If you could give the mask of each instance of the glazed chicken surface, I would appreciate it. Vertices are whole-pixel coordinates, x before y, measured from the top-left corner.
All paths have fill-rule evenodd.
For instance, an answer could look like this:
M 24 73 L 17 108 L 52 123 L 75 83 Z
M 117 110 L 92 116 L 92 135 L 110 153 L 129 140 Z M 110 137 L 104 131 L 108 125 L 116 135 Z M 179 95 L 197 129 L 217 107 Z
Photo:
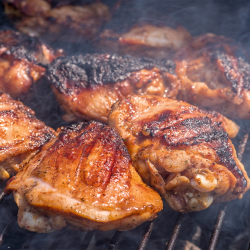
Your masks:
M 121 54 L 128 54 L 132 55 L 148 57 L 158 59 L 164 59 L 172 57 L 175 52 L 185 45 L 191 40 L 191 36 L 188 31 L 184 28 L 180 26 L 173 28 L 166 26 L 157 26 L 149 24 L 140 24 L 142 25 L 137 25 L 128 30 L 128 32 L 120 33 L 116 32 L 111 29 L 107 29 L 102 32 L 99 37 L 97 45 L 103 52 L 107 52 Z
M 250 119 L 250 94 L 249 90 L 250 68 L 249 59 L 247 53 L 239 44 L 228 38 L 211 34 L 205 34 L 195 38 L 190 44 L 179 51 L 175 57 L 176 67 L 176 72 L 181 81 L 181 90 L 178 98 L 181 100 L 187 101 L 194 105 L 210 110 L 215 110 L 231 118 L 238 119 Z
M 57 57 L 63 53 L 59 51 L 54 51 L 50 48 L 35 38 L 33 38 L 12 30 L 2 30 L 0 33 L 0 90 L 11 95 L 14 98 L 21 97 L 25 95 L 30 89 L 34 83 L 35 83 L 45 74 L 46 70 L 42 65 L 46 65 L 50 63 Z
M 88 4 L 84 3 L 77 5 L 71 4 L 72 1 L 57 1 L 55 5 L 55 1 L 37 0 L 4 0 L 5 4 L 5 12 L 10 18 L 14 22 L 15 26 L 18 30 L 31 36 L 45 36 L 49 39 L 61 39 L 58 37 L 66 36 L 68 40 L 76 40 L 79 38 L 93 38 L 103 23 L 109 20 L 110 16 L 108 6 L 98 1 Z
M 155 96 L 133 96 L 129 98 L 118 101 L 113 107 L 108 120 L 109 125 L 115 128 L 122 138 L 132 158 L 133 163 L 136 169 L 145 182 L 155 188 L 166 200 L 170 207 L 180 212 L 187 212 L 203 210 L 208 207 L 213 203 L 227 201 L 242 197 L 245 192 L 249 189 L 249 179 L 243 165 L 238 159 L 233 145 L 228 137 L 235 137 L 239 129 L 235 123 L 216 112 L 210 112 L 201 110 L 194 106 L 189 105 L 188 103 Z
M 152 94 L 174 98 L 177 96 L 179 89 L 179 81 L 175 75 L 173 62 L 169 60 L 156 61 L 151 59 L 141 58 L 134 58 L 130 56 L 122 56 L 106 54 L 88 54 L 84 56 L 76 56 L 57 59 L 49 68 L 47 72 L 47 78 L 58 101 L 66 113 L 64 119 L 68 121 L 72 121 L 77 119 L 94 120 L 106 122 L 112 105 L 119 99 L 135 94 Z
M 12 175 L 19 171 L 20 166 L 25 162 L 29 160 L 39 149 L 43 144 L 55 136 L 55 131 L 47 126 L 42 122 L 36 119 L 34 111 L 29 108 L 25 106 L 20 102 L 12 100 L 9 95 L 1 93 L 0 96 L 0 180 L 6 180 Z
M 156 192 L 144 183 L 132 165 L 131 158 L 121 138 L 112 128 L 100 123 L 91 122 L 58 129 L 59 136 L 43 146 L 42 150 L 25 165 L 24 169 L 9 181 L 5 191 L 14 191 L 14 197 L 19 208 L 18 217 L 18 224 L 23 228 L 36 232 L 46 233 L 61 229 L 67 225 L 77 229 L 88 230 L 98 229 L 103 231 L 115 229 L 122 230 L 129 230 L 146 221 L 155 218 L 163 206 L 161 198 Z

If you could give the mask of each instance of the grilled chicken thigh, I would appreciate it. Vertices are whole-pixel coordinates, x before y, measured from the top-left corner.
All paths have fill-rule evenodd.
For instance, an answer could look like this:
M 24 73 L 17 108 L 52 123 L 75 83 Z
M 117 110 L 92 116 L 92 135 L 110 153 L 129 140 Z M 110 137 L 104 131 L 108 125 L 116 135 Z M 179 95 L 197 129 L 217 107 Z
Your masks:
M 135 94 L 152 94 L 174 98 L 177 96 L 179 89 L 179 81 L 176 76 L 174 70 L 174 65 L 172 61 L 164 60 L 158 62 L 151 59 L 142 58 L 140 59 L 127 56 L 121 56 L 105 54 L 88 54 L 84 56 L 76 56 L 57 59 L 50 67 L 47 73 L 47 77 L 52 87 L 52 89 L 58 101 L 66 112 L 64 119 L 68 121 L 76 120 L 78 118 L 87 120 L 92 119 L 104 122 L 107 122 L 107 117 L 112 105 L 119 99 Z
M 49 1 L 43 0 L 4 0 L 5 4 L 5 12 L 13 21 L 18 30 L 31 36 L 40 36 L 44 35 L 53 40 L 66 34 L 68 39 L 87 38 L 93 37 L 96 34 L 103 22 L 108 21 L 110 17 L 110 14 L 107 6 L 100 2 L 96 2 L 88 4 L 71 5 L 66 3 L 70 1 L 60 1 L 55 5 Z
M 19 165 L 27 160 L 34 155 L 41 146 L 46 142 L 55 136 L 54 130 L 48 127 L 42 122 L 35 118 L 34 111 L 25 106 L 20 102 L 12 100 L 7 94 L 2 94 L 1 92 L 0 97 L 0 180 L 8 179 L 12 175 L 19 171 Z
M 160 97 L 146 95 L 148 96 L 133 96 L 129 98 L 118 101 L 113 107 L 109 117 L 109 125 L 115 128 L 124 141 L 132 158 L 133 163 L 136 169 L 146 183 L 154 187 L 166 200 L 171 207 L 180 212 L 198 211 L 207 208 L 214 202 L 221 202 L 239 198 L 249 189 L 249 179 L 243 165 L 237 158 L 235 150 L 233 145 L 228 137 L 235 137 L 239 128 L 235 123 L 229 120 L 218 113 L 203 111 L 185 102 L 178 101 Z
M 232 40 L 224 37 L 211 34 L 206 34 L 195 38 L 189 46 L 185 47 L 178 52 L 175 58 L 176 64 L 176 72 L 181 81 L 181 89 L 179 99 L 187 101 L 193 104 L 209 110 L 215 110 L 231 118 L 250 119 L 250 68 L 249 59 L 246 51 L 238 44 Z
M 22 171 L 10 180 L 5 191 L 13 190 L 15 199 L 19 207 L 18 222 L 20 226 L 31 231 L 40 232 L 50 232 L 61 229 L 68 224 L 75 228 L 86 230 L 100 229 L 104 231 L 113 229 L 126 230 L 133 228 L 145 221 L 153 219 L 162 208 L 162 201 L 159 195 L 144 183 L 132 165 L 131 159 L 124 144 L 118 134 L 111 128 L 100 123 L 90 122 L 59 129 L 59 136 L 44 145 L 40 153 L 28 162 Z
M 180 26 L 176 28 L 172 28 L 167 26 L 157 26 L 149 24 L 143 24 L 132 27 L 128 32 L 122 33 L 118 33 L 113 30 L 107 29 L 102 32 L 99 37 L 97 45 L 104 52 L 123 54 L 127 54 L 148 57 L 158 59 L 164 59 L 172 57 L 173 54 L 183 46 L 187 44 L 191 40 L 191 36 L 188 31 L 184 28 Z
M 27 93 L 31 86 L 36 82 L 44 75 L 46 70 L 44 66 L 41 66 L 41 64 L 45 65 L 50 63 L 58 56 L 62 54 L 60 51 L 55 52 L 37 39 L 25 35 L 11 30 L 4 30 L 0 32 L 0 90 L 11 95 L 11 96 L 15 98 L 20 97 Z

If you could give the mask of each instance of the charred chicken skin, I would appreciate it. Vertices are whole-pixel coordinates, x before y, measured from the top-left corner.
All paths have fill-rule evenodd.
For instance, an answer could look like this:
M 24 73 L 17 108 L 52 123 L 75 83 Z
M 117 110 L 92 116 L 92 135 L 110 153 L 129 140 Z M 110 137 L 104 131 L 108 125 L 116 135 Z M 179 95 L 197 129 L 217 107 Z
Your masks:
M 180 212 L 187 212 L 203 210 L 208 207 L 214 202 L 223 202 L 242 197 L 245 192 L 249 189 L 249 179 L 243 165 L 238 159 L 233 145 L 228 137 L 235 137 L 239 128 L 235 123 L 216 112 L 210 112 L 201 110 L 184 102 L 149 95 L 147 96 L 133 96 L 129 98 L 118 101 L 113 107 L 109 117 L 109 125 L 115 128 L 124 141 L 132 158 L 133 163 L 136 169 L 145 182 L 155 188 L 166 200 L 170 207 Z
M 67 39 L 72 39 L 72 37 L 90 38 L 94 36 L 98 31 L 103 22 L 108 21 L 110 17 L 110 14 L 107 6 L 100 2 L 96 2 L 89 4 L 70 5 L 70 1 L 57 1 L 57 4 L 53 4 L 54 1 L 39 0 L 4 0 L 5 4 L 5 12 L 14 22 L 15 26 L 18 30 L 31 36 L 46 36 L 52 40 L 64 35 L 67 34 Z M 57 37 L 53 35 L 57 33 Z
M 209 110 L 215 110 L 231 118 L 242 119 L 250 119 L 250 66 L 247 52 L 238 44 L 232 40 L 221 36 L 217 36 L 213 34 L 205 34 L 193 39 L 193 40 L 188 46 L 181 49 L 175 57 L 177 75 L 180 78 L 182 87 L 178 98 Z
M 4 30 L 0 32 L 0 90 L 11 95 L 14 98 L 21 97 L 27 93 L 33 84 L 39 80 L 45 73 L 46 69 L 41 64 L 45 65 L 51 63 L 57 56 L 61 55 L 61 51 L 55 52 L 37 39 L 25 35 L 11 30 Z
M 184 28 L 180 26 L 176 28 L 172 28 L 167 26 L 157 26 L 149 24 L 140 24 L 142 25 L 137 25 L 132 28 L 127 32 L 123 33 L 118 33 L 113 30 L 107 29 L 102 32 L 99 37 L 97 45 L 103 51 L 112 53 L 123 54 L 128 54 L 133 55 L 153 58 L 158 59 L 164 59 L 172 57 L 175 52 L 185 45 L 191 40 L 191 36 L 188 31 Z
M 33 231 L 44 233 L 62 229 L 68 224 L 75 229 L 89 230 L 98 229 L 103 231 L 115 229 L 122 230 L 129 230 L 148 220 L 152 220 L 162 208 L 162 201 L 158 193 L 143 183 L 140 177 L 132 165 L 132 161 L 124 144 L 118 134 L 111 128 L 100 123 L 90 122 L 59 129 L 59 136 L 44 145 L 41 151 L 25 165 L 24 169 L 9 181 L 5 191 L 13 190 L 15 200 L 19 206 L 18 221 L 20 227 Z
M 20 165 L 32 157 L 43 144 L 55 136 L 54 130 L 48 127 L 42 122 L 35 118 L 34 111 L 25 106 L 20 102 L 12 100 L 9 95 L 1 93 L 0 96 L 0 180 L 4 180 L 9 178 L 12 175 L 19 171 Z
M 105 54 L 88 54 L 84 56 L 76 56 L 57 59 L 50 67 L 47 73 L 47 77 L 52 87 L 52 89 L 58 101 L 66 113 L 64 119 L 68 121 L 76 120 L 77 118 L 89 120 L 93 119 L 98 121 L 107 122 L 107 118 L 112 105 L 118 100 L 134 94 L 152 94 L 174 98 L 177 96 L 179 89 L 179 81 L 175 75 L 173 62 L 168 60 L 163 60 L 158 62 L 151 59 L 141 58 L 134 58 L 130 56 L 121 56 Z

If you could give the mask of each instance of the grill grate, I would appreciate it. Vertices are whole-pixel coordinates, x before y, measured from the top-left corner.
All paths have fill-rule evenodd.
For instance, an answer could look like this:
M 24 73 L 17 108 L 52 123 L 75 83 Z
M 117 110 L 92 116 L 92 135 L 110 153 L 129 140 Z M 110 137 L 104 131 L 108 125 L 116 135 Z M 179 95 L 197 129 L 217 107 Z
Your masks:
M 166 250 L 170 250 L 174 249 L 174 248 L 176 244 L 177 239 L 181 229 L 182 223 L 185 217 L 185 214 L 179 213 L 177 220 L 175 225 L 170 239 L 167 245 L 167 246 Z
M 40 249 L 53 250 L 58 250 L 62 249 L 69 240 L 65 235 L 71 234 L 71 239 L 75 239 L 74 240 L 73 244 L 77 242 L 77 247 L 73 249 L 95 249 L 91 247 L 91 242 L 95 240 L 95 235 L 97 231 L 84 232 L 80 235 L 76 235 L 75 231 L 69 231 L 68 229 L 64 229 L 57 234 L 57 236 L 52 232 L 53 238 L 48 246 Z M 222 203 L 220 207 L 218 215 L 214 227 L 209 244 L 208 250 L 214 250 L 219 236 L 225 215 L 225 212 L 227 207 L 227 203 Z M 167 244 L 166 250 L 174 250 L 183 222 L 187 218 L 187 214 L 179 213 L 170 238 Z M 155 220 L 152 222 L 148 222 L 144 230 L 145 230 L 143 235 L 139 244 L 138 250 L 144 250 L 147 246 L 149 239 L 154 227 Z M 109 243 L 108 242 L 106 250 L 115 250 L 119 248 L 119 243 L 124 233 L 120 231 L 115 231 L 115 232 Z M 4 240 L 4 236 L 6 232 L 12 223 L 15 218 L 16 221 L 16 210 L 10 217 L 6 225 L 3 229 L 0 235 L 0 249 Z M 248 133 L 243 138 L 239 144 L 238 153 L 238 158 L 242 161 L 242 156 L 245 150 L 248 139 Z M 29 233 L 19 249 L 25 249 L 29 248 L 35 233 Z M 2 191 L 0 194 L 0 201 L 4 198 L 6 194 Z M 50 237 L 43 234 L 44 237 L 49 239 Z M 248 249 L 250 250 L 250 243 Z M 67 247 L 68 250 L 71 247 Z
M 139 247 L 138 250 L 144 250 L 146 246 L 151 234 L 153 230 L 154 224 L 154 222 L 151 222 L 151 224 L 150 222 L 146 228 L 145 233 L 143 236 Z
M 115 250 L 122 236 L 123 232 L 121 231 L 116 231 L 114 235 L 111 240 L 110 244 L 108 248 L 108 250 Z

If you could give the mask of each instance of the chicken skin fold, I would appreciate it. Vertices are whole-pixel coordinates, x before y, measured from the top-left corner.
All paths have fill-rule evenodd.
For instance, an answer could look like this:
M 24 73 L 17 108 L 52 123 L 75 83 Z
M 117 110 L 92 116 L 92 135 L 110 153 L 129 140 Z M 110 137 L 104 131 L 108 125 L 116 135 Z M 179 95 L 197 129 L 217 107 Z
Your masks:
M 88 54 L 84 56 L 77 56 L 62 58 L 58 58 L 49 68 L 46 74 L 47 78 L 58 101 L 66 114 L 63 118 L 68 121 L 73 121 L 78 119 L 87 120 L 94 120 L 106 122 L 112 105 L 120 99 L 135 94 L 152 94 L 174 98 L 177 96 L 180 87 L 178 78 L 176 76 L 174 70 L 175 66 L 173 62 L 169 60 L 156 61 L 148 58 L 134 58 L 130 56 L 122 56 L 106 54 Z
M 10 94 L 14 98 L 21 97 L 25 95 L 29 90 L 35 82 L 36 82 L 45 74 L 46 70 L 42 65 L 46 65 L 52 62 L 58 56 L 62 55 L 62 51 L 54 51 L 50 48 L 35 38 L 33 38 L 12 30 L 2 30 L 0 33 L 0 91 Z
M 39 149 L 43 144 L 55 136 L 55 131 L 47 126 L 42 122 L 35 117 L 35 112 L 29 108 L 25 106 L 20 102 L 12 100 L 9 95 L 1 93 L 0 96 L 0 180 L 6 180 L 12 175 L 19 171 L 20 165 L 25 162 L 29 160 Z
M 86 3 L 72 4 L 75 1 L 57 1 L 35 0 L 4 0 L 5 6 L 5 13 L 13 22 L 16 28 L 20 31 L 31 36 L 41 36 L 47 40 L 52 42 L 55 40 L 59 40 L 63 38 L 73 41 L 84 38 L 93 38 L 99 30 L 102 24 L 110 19 L 110 14 L 108 6 L 98 1 L 87 4 Z
M 242 198 L 243 194 L 249 189 L 249 179 L 243 165 L 238 159 L 233 145 L 231 141 L 228 137 L 236 137 L 239 128 L 235 123 L 216 112 L 210 112 L 201 110 L 184 102 L 169 99 L 160 97 L 146 95 L 148 96 L 133 96 L 129 98 L 118 101 L 113 107 L 109 117 L 109 125 L 115 128 L 124 141 L 132 158 L 133 163 L 136 169 L 145 182 L 155 188 L 166 200 L 170 207 L 180 212 L 187 212 L 203 210 L 208 207 L 213 203 L 227 201 L 238 198 Z
M 40 152 L 27 163 L 22 171 L 10 180 L 6 188 L 6 192 L 13 190 L 15 200 L 19 208 L 18 217 L 18 223 L 21 227 L 34 232 L 46 233 L 61 229 L 67 225 L 80 230 L 90 230 L 97 229 L 105 231 L 114 229 L 121 230 L 129 230 L 146 221 L 154 219 L 163 206 L 161 198 L 158 193 L 145 184 L 132 165 L 132 161 L 124 144 L 119 136 L 112 128 L 100 123 L 91 122 L 58 129 L 58 137 L 45 144 Z
M 162 59 L 171 58 L 175 52 L 185 45 L 188 44 L 191 39 L 191 36 L 188 31 L 184 28 L 180 26 L 173 28 L 166 26 L 160 25 L 144 24 L 137 24 L 126 32 L 122 33 L 116 32 L 111 29 L 107 29 L 103 31 L 100 35 L 98 39 L 97 46 L 100 50 L 104 52 L 115 53 L 120 54 L 147 57 L 157 59 Z
M 231 39 L 211 34 L 205 34 L 195 38 L 188 46 L 183 47 L 175 56 L 176 68 L 176 72 L 181 81 L 181 90 L 178 99 L 190 102 L 192 104 L 210 110 L 214 110 L 234 119 L 250 119 L 250 67 L 248 55 L 244 48 Z

